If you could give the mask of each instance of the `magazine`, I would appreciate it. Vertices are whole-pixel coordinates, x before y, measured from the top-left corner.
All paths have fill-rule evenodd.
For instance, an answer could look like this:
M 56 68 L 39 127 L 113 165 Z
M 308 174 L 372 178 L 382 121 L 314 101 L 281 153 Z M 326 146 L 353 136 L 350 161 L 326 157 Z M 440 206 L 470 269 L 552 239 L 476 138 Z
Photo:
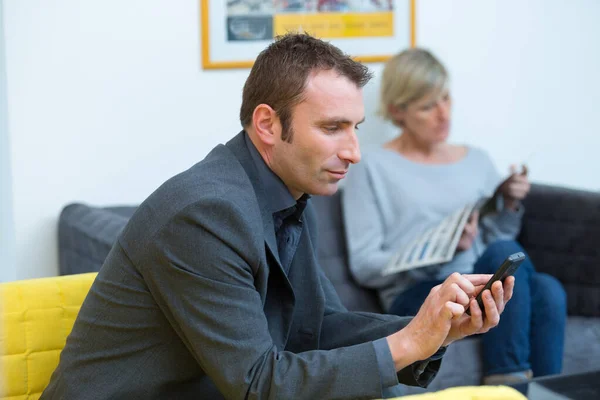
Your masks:
M 496 209 L 496 196 L 483 198 L 476 202 L 468 204 L 445 218 L 441 222 L 418 235 L 399 250 L 391 259 L 382 274 L 387 275 L 416 268 L 448 262 L 453 258 L 459 241 L 465 226 L 473 212 L 477 210 L 480 218 Z

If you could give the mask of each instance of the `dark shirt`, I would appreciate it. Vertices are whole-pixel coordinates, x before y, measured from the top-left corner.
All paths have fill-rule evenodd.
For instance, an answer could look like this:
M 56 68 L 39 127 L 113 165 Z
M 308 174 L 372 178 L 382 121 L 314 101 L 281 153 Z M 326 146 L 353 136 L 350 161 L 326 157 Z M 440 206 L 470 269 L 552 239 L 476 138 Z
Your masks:
M 267 207 L 272 212 L 280 262 L 286 273 L 287 274 L 297 248 L 300 238 L 302 230 L 302 215 L 309 199 L 310 195 L 304 194 L 296 201 L 286 186 L 281 180 L 266 164 L 246 133 L 245 140 L 255 165 L 258 171 L 259 178 L 265 189 L 265 192 L 269 194 Z

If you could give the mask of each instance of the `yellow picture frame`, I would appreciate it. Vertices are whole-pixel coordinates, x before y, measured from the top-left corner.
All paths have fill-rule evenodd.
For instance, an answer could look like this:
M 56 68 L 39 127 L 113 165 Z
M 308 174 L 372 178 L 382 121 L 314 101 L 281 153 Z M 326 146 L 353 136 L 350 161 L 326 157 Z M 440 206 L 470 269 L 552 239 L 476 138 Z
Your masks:
M 200 0 L 200 15 L 201 27 L 200 32 L 201 54 L 201 60 L 202 68 L 207 70 L 214 69 L 234 69 L 251 68 L 254 62 L 253 60 L 237 61 L 215 61 L 211 59 L 210 38 L 210 20 L 209 15 L 210 0 Z M 409 28 L 410 46 L 415 48 L 416 42 L 416 0 L 409 0 Z M 384 62 L 392 56 L 390 55 L 371 55 L 369 56 L 356 56 L 355 59 L 361 62 L 369 63 L 374 62 Z

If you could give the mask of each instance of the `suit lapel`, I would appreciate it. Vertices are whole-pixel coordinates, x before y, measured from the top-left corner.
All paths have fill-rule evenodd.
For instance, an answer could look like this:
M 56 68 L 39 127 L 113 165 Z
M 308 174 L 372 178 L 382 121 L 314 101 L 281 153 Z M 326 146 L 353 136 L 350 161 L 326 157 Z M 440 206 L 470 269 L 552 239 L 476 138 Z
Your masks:
M 279 258 L 274 226 L 273 217 L 267 207 L 267 197 L 259 178 L 258 171 L 246 144 L 243 131 L 227 143 L 228 147 L 238 159 L 245 171 L 254 189 L 261 212 L 267 260 L 269 271 L 267 296 L 264 300 L 264 311 L 268 321 L 269 331 L 276 346 L 280 349 L 285 349 L 290 337 L 293 322 L 296 299 L 292 284 L 284 270 Z

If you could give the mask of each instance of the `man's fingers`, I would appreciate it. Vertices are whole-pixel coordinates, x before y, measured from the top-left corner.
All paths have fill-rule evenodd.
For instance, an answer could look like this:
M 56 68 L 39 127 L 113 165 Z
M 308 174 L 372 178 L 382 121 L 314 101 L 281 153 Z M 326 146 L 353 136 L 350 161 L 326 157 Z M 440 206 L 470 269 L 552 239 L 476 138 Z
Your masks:
M 470 322 L 471 328 L 471 334 L 477 332 L 482 328 L 483 324 L 483 319 L 482 312 L 476 300 L 472 298 L 469 309 L 471 316 Z
M 479 286 L 483 287 L 491 278 L 493 274 L 463 274 L 462 277 L 463 277 L 469 281 L 470 283 L 476 287 Z M 477 295 L 478 291 L 474 293 Z
M 469 304 L 470 297 L 457 283 L 453 283 L 451 286 L 455 294 L 453 301 L 465 307 Z
M 444 317 L 448 319 L 454 319 L 458 318 L 463 315 L 465 311 L 465 307 L 459 304 L 455 303 L 451 301 L 447 301 L 444 305 L 443 309 Z
M 452 287 L 453 284 L 456 284 L 460 290 L 464 292 L 468 296 L 466 297 L 471 297 L 475 295 L 475 288 L 473 283 L 466 277 L 468 275 L 462 275 L 456 272 L 449 276 L 449 277 L 445 282 L 448 286 Z
M 497 281 L 492 285 L 492 289 L 491 291 L 499 314 L 503 313 L 504 307 L 504 294 L 503 290 L 502 283 L 501 281 Z
M 485 286 L 485 284 L 481 284 L 479 285 L 475 285 L 475 293 L 478 294 Z M 486 282 L 487 284 L 487 281 Z
M 499 314 L 496 303 L 492 294 L 489 290 L 485 290 L 482 295 L 485 312 L 486 315 L 484 323 L 484 328 L 489 329 L 497 325 L 500 319 Z
M 510 276 L 505 279 L 503 284 L 504 300 L 505 304 L 512 298 L 515 282 L 515 278 L 514 276 Z

